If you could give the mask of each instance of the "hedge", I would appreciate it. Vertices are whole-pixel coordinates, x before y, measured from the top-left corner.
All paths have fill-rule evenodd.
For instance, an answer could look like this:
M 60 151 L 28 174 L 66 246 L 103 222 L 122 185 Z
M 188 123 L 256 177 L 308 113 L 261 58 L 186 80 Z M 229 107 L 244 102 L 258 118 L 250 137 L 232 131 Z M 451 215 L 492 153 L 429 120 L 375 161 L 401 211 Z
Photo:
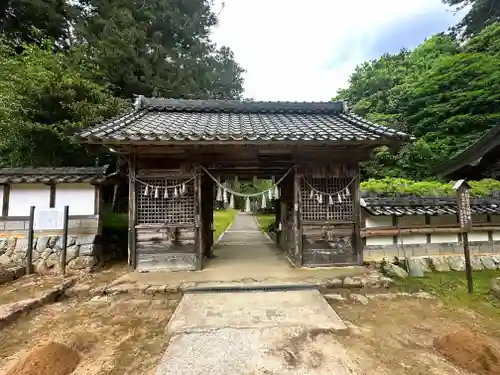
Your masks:
M 361 183 L 361 191 L 368 193 L 379 193 L 392 194 L 396 193 L 408 195 L 421 196 L 452 196 L 456 193 L 453 189 L 454 180 L 447 183 L 435 180 L 421 181 L 416 181 L 398 178 L 385 178 L 383 179 L 370 179 Z M 485 179 L 478 181 L 467 181 L 471 187 L 471 195 L 476 197 L 491 196 L 496 191 L 500 191 L 500 181 L 492 179 Z

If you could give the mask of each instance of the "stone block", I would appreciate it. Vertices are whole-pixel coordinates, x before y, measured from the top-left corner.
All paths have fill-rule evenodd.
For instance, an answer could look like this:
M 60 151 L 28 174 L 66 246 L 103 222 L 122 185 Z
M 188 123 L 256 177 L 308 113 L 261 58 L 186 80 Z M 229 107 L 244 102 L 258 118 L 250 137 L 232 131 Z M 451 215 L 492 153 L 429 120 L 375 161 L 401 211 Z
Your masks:
M 423 277 L 425 273 L 425 272 L 429 272 L 430 270 L 426 261 L 425 262 L 425 258 L 421 258 L 417 257 L 415 258 L 411 257 L 406 260 L 408 272 L 410 276 L 415 277 Z
M 16 246 L 17 240 L 17 238 L 13 237 L 9 237 L 11 238 L 8 238 L 7 244 L 5 252 L 8 255 L 12 254 Z
M 53 249 L 47 248 L 41 253 L 41 258 L 44 260 L 48 259 L 49 256 L 53 253 Z
M 41 253 L 46 250 L 49 246 L 50 237 L 46 236 L 42 236 L 37 238 L 36 251 Z
M 382 269 L 385 274 L 389 277 L 397 279 L 404 279 L 408 277 L 408 273 L 402 268 L 396 265 L 389 262 L 387 262 L 382 265 Z
M 450 268 L 448 264 L 442 256 L 433 256 L 429 258 L 430 260 L 431 266 L 435 271 L 440 272 L 446 272 L 450 270 Z
M 0 255 L 4 253 L 6 253 L 5 252 L 7 248 L 8 238 L 0 238 Z
M 70 269 L 76 270 L 85 269 L 94 266 L 96 263 L 94 257 L 88 256 L 81 256 L 72 260 L 68 263 L 67 268 Z
M 10 257 L 4 254 L 5 255 L 0 255 L 0 266 L 4 266 L 12 263 L 12 261 Z
M 494 255 L 493 254 L 492 259 L 495 263 L 497 266 L 497 268 L 500 268 L 500 255 Z
M 82 244 L 84 245 L 80 245 L 80 255 L 85 256 L 90 256 L 95 255 L 95 253 L 96 245 L 92 244 Z M 77 244 L 76 246 L 78 246 Z
M 16 252 L 26 251 L 28 247 L 28 238 L 24 237 L 25 238 L 18 238 L 16 242 L 16 244 L 14 250 Z
M 59 236 L 51 236 L 49 242 L 48 247 L 50 248 L 54 248 L 59 238 Z
M 497 266 L 495 262 L 493 260 L 491 256 L 482 256 L 478 258 L 480 258 L 481 262 L 485 269 L 493 270 L 497 268 Z
M 79 229 L 81 226 L 81 220 L 77 219 L 72 219 L 68 221 L 68 228 L 71 229 Z
M 480 253 L 480 245 L 478 244 L 471 244 L 470 243 L 469 248 L 471 254 L 475 254 Z M 463 252 L 463 247 L 462 250 Z
M 483 270 L 484 268 L 484 267 L 482 263 L 480 258 L 478 257 L 475 256 L 471 257 L 471 266 L 472 270 Z
M 457 256 L 452 256 L 446 257 L 446 260 L 448 264 L 450 269 L 453 271 L 464 271 L 465 269 L 465 260 L 463 256 Z
M 88 235 L 84 236 L 78 236 L 75 243 L 78 245 L 82 245 L 95 244 L 96 242 L 96 235 Z
M 68 236 L 67 239 L 67 248 L 76 244 L 76 236 Z M 57 248 L 62 249 L 63 247 L 63 236 L 59 236 L 57 239 L 54 247 Z
M 69 247 L 68 246 L 66 253 L 66 263 L 68 263 L 79 256 L 79 250 L 80 246 L 78 245 L 74 245 Z
M 424 256 L 428 254 L 428 247 L 424 245 L 420 246 L 416 246 L 412 248 L 412 256 Z
M 81 219 L 80 222 L 80 227 L 88 229 L 93 228 L 97 229 L 98 225 L 98 220 L 96 219 Z

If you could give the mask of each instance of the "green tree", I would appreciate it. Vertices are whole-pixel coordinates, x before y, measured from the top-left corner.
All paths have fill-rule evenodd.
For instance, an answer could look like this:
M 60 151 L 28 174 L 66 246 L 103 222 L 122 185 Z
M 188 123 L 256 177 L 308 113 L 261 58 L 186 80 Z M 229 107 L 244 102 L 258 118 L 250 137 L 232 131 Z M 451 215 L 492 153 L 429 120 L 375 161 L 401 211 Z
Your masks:
M 19 48 L 24 43 L 33 44 L 40 44 L 47 38 L 56 41 L 57 46 L 66 45 L 70 36 L 70 25 L 77 13 L 77 9 L 65 0 L 3 0 L 0 4 L 0 31 L 5 37 L 11 41 Z
M 242 92 L 242 77 L 243 69 L 237 64 L 231 51 L 227 47 L 217 48 L 209 39 L 210 28 L 216 25 L 217 20 L 208 0 L 87 0 L 83 7 L 76 34 L 80 44 L 88 46 L 87 62 L 96 72 L 96 78 L 101 82 L 113 84 L 115 95 L 128 98 L 136 94 L 155 96 L 186 98 L 218 98 L 222 99 L 239 98 Z
M 125 107 L 126 102 L 113 97 L 108 89 L 86 78 L 86 72 L 81 70 L 82 65 L 75 59 L 76 54 L 62 52 L 54 53 L 52 44 L 48 43 L 41 46 L 24 45 L 22 54 L 12 54 L 12 44 L 0 41 L 0 107 L 0 166 L 47 165 L 55 166 L 66 165 L 87 165 L 94 162 L 95 157 L 88 154 L 83 147 L 72 142 L 71 137 L 78 128 L 85 127 L 94 122 L 113 116 Z
M 463 18 L 454 28 L 454 32 L 464 38 L 472 37 L 477 35 L 488 26 L 496 22 L 500 21 L 500 2 L 497 0 L 443 0 L 444 3 L 454 7 L 457 11 L 469 7 L 467 12 Z
M 364 64 L 354 72 L 348 88 L 340 91 L 339 98 L 350 101 L 354 111 L 371 119 L 411 133 L 417 137 L 416 141 L 405 146 L 396 154 L 392 154 L 386 149 L 379 149 L 373 161 L 365 165 L 364 172 L 367 177 L 400 177 L 423 178 L 429 177 L 430 168 L 444 161 L 471 143 L 500 121 L 500 24 L 494 24 L 461 45 L 450 36 L 440 35 L 434 36 L 408 54 L 386 55 L 377 60 Z

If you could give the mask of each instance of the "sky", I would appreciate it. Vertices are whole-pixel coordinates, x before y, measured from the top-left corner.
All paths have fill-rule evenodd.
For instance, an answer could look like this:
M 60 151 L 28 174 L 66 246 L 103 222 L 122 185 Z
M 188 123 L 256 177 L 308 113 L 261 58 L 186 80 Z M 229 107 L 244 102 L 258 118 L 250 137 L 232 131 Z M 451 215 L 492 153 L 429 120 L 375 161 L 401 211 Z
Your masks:
M 449 26 L 458 22 L 459 17 L 439 0 L 303 0 L 224 0 L 225 6 L 221 9 L 221 0 L 216 0 L 215 11 L 219 12 L 219 26 L 213 30 L 212 39 L 219 45 L 226 45 L 233 50 L 237 62 L 245 69 L 244 97 L 256 100 L 307 101 L 328 101 L 336 94 L 338 89 L 347 86 L 349 76 L 357 65 L 367 60 L 376 58 L 387 52 L 396 52 L 403 48 L 413 48 L 435 33 L 447 30 Z

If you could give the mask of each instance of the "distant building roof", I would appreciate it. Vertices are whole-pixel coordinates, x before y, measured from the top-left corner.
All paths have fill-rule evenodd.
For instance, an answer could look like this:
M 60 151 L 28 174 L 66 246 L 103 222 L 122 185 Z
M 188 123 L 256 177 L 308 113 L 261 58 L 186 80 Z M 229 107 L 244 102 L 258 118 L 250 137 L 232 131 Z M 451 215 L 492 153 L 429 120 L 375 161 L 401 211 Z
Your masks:
M 377 216 L 390 216 L 394 215 L 399 216 L 428 215 L 434 216 L 439 215 L 455 215 L 458 211 L 455 197 L 396 197 L 392 198 L 370 197 L 363 197 L 364 202 L 363 207 L 369 214 Z M 475 198 L 471 199 L 471 211 L 475 214 L 487 214 L 500 215 L 500 198 L 495 198 Z
M 25 183 L 81 183 L 83 182 L 97 184 L 103 183 L 107 179 L 106 172 L 108 166 L 100 167 L 34 167 L 12 168 L 0 168 L 0 184 Z
M 134 111 L 105 122 L 100 125 L 83 131 L 76 135 L 77 140 L 84 143 L 104 143 L 113 144 L 158 142 L 237 141 L 245 142 L 258 141 L 299 141 L 356 142 L 379 144 L 402 143 L 411 137 L 391 128 L 376 125 L 347 111 L 343 102 L 267 102 L 206 100 L 156 99 L 140 98 Z
M 435 170 L 435 174 L 441 177 L 460 179 L 465 178 L 471 180 L 486 178 L 499 178 L 500 176 L 500 140 L 500 123 L 487 132 L 473 144 L 444 163 L 438 166 Z

